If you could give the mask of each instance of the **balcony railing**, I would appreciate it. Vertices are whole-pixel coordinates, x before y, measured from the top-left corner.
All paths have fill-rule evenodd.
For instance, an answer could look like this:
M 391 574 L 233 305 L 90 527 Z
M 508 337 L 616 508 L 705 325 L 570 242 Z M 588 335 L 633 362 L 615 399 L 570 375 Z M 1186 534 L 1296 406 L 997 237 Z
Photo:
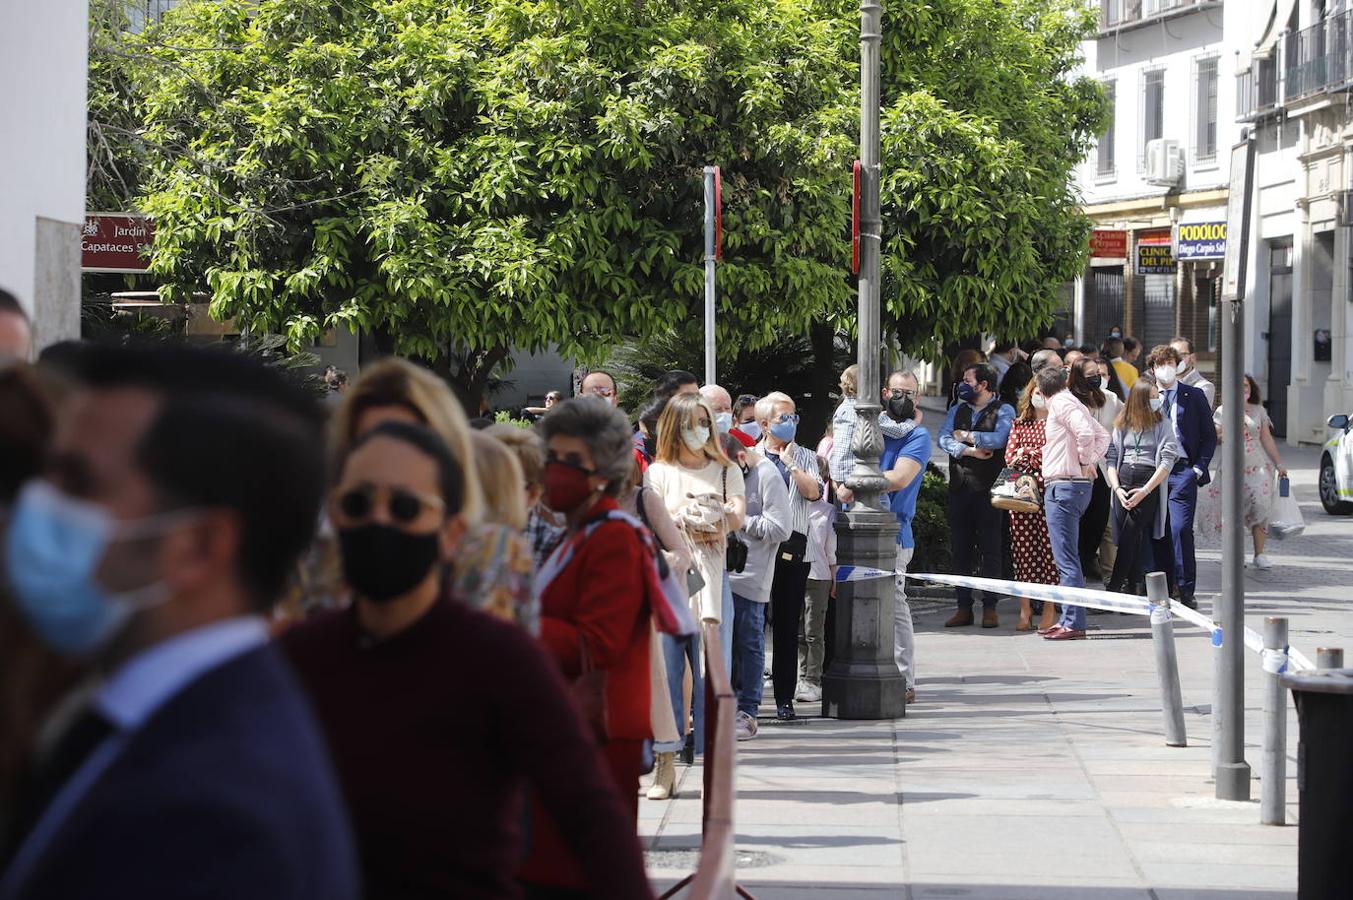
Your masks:
M 1353 13 L 1345 12 L 1330 17 L 1315 25 L 1288 35 L 1284 49 L 1285 65 L 1285 101 L 1289 102 L 1328 90 L 1337 90 L 1347 85 L 1353 69 L 1353 45 L 1350 39 L 1353 28 Z
M 1195 6 L 1210 4 L 1214 0 L 1099 0 L 1101 13 L 1100 26 L 1102 30 L 1110 30 L 1155 18 L 1179 10 Z

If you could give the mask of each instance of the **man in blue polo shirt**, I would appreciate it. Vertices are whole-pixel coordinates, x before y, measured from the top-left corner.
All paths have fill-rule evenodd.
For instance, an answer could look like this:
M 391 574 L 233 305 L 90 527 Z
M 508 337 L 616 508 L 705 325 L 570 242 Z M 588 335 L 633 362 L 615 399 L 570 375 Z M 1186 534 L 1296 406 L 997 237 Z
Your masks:
M 916 402 L 919 398 L 919 381 L 913 373 L 900 370 L 890 375 L 882 399 L 887 419 L 904 428 L 911 426 L 902 437 L 886 437 L 880 467 L 888 482 L 890 492 L 883 496 L 883 502 L 895 513 L 900 526 L 897 538 L 895 621 L 895 660 L 906 681 L 906 703 L 915 701 L 914 627 L 905 591 L 905 574 L 914 550 L 912 524 L 925 468 L 931 457 L 932 443 L 930 432 L 920 425 L 924 414 Z

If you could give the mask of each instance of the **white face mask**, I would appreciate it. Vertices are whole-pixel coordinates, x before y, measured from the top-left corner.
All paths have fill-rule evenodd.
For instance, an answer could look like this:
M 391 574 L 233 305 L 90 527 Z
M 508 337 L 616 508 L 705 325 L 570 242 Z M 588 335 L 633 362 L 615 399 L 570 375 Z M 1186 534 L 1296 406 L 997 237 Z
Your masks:
M 1034 393 L 1036 394 L 1031 395 L 1031 403 L 1034 408 L 1039 409 L 1044 409 L 1047 405 L 1047 399 L 1040 394 Z
M 1177 375 L 1177 370 L 1175 366 L 1171 365 L 1163 365 L 1155 368 L 1154 373 L 1159 384 L 1164 387 L 1167 387 L 1175 382 Z
M 1187 358 L 1182 358 L 1178 368 L 1178 375 L 1181 376 L 1188 372 L 1191 367 Z
M 732 427 L 732 412 L 720 412 L 715 414 L 715 423 L 718 430 L 721 434 L 729 432 Z
M 681 433 L 682 440 L 691 452 L 700 452 L 710 439 L 710 428 L 706 425 L 700 425 L 693 428 L 682 428 Z

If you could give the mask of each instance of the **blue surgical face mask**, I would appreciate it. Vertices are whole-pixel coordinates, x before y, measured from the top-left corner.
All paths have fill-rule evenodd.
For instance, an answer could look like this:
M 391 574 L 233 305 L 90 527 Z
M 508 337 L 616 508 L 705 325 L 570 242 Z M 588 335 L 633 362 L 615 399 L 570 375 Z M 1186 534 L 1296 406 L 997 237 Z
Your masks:
M 1152 397 L 1149 401 L 1150 408 L 1155 412 L 1159 412 L 1163 408 L 1164 400 L 1162 397 Z
M 17 608 L 37 635 L 57 652 L 77 656 L 95 653 L 118 634 L 136 611 L 162 602 L 168 597 L 158 583 L 135 591 L 116 594 L 106 591 L 94 577 L 110 543 L 135 531 L 137 537 L 158 532 L 165 517 L 158 516 L 129 523 L 117 523 L 101 506 L 71 498 L 45 481 L 31 481 L 25 486 L 13 507 L 5 542 L 5 566 Z
M 967 382 L 963 382 L 958 385 L 957 392 L 957 396 L 960 401 L 971 403 L 977 398 L 977 389 Z
M 798 422 L 797 416 L 792 416 L 784 421 L 773 422 L 769 425 L 769 429 L 770 434 L 780 441 L 787 444 L 793 441 L 795 436 Z
M 733 421 L 731 412 L 720 412 L 715 414 L 715 424 L 719 433 L 724 434 L 729 432 L 732 427 Z
M 742 433 L 755 440 L 760 439 L 762 432 L 759 423 L 753 421 L 739 425 L 738 428 Z

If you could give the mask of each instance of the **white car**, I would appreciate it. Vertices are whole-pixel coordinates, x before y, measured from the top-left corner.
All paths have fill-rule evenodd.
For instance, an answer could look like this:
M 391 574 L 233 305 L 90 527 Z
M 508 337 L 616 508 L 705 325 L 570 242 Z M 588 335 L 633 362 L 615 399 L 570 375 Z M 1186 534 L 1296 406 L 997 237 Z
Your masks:
M 1328 426 L 1338 432 L 1326 442 L 1322 455 L 1319 476 L 1319 494 L 1324 509 L 1331 514 L 1353 515 L 1353 423 L 1348 415 L 1333 415 L 1327 421 Z

